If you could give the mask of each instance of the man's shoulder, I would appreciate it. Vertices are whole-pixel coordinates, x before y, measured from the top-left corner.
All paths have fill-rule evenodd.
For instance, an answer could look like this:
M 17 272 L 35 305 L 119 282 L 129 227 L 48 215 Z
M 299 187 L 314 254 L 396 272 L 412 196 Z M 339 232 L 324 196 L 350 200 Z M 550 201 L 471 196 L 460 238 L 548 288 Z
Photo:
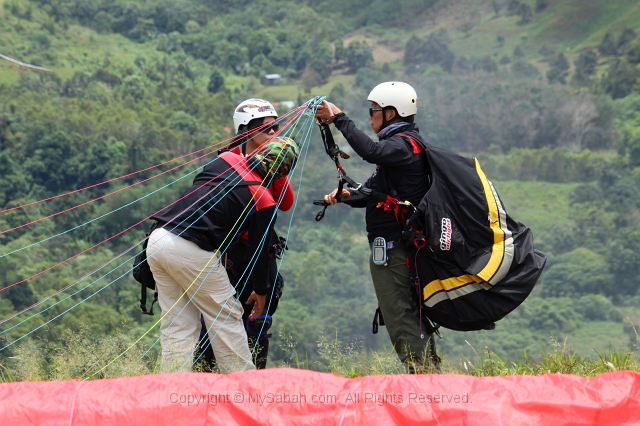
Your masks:
M 411 142 L 412 140 L 416 142 L 421 145 L 425 144 L 424 140 L 417 129 L 408 129 L 400 131 L 391 135 L 385 139 L 380 141 L 382 143 L 384 142 L 402 147 L 410 147 L 413 149 L 414 142 Z
M 237 163 L 246 162 L 246 157 L 242 156 L 240 153 L 232 151 L 225 151 L 220 153 L 218 157 L 229 163 Z

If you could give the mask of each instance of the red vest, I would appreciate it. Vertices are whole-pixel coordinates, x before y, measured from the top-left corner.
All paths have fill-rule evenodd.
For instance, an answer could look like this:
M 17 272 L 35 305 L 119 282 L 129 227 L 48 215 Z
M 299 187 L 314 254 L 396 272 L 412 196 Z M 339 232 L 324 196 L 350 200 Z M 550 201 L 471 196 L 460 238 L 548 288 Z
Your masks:
M 218 157 L 230 165 L 240 176 L 245 181 L 263 181 L 263 179 L 256 171 L 251 169 L 247 163 L 246 158 L 231 152 L 223 152 Z M 262 185 L 249 185 L 247 186 L 252 196 L 256 207 L 256 211 L 277 205 L 276 204 L 270 191 Z

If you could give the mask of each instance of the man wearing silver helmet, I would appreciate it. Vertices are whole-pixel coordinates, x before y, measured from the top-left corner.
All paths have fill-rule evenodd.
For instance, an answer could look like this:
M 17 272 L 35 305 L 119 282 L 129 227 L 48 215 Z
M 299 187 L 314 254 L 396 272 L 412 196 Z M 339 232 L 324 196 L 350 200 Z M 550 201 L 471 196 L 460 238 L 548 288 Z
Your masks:
M 417 94 L 411 86 L 402 82 L 385 82 L 375 87 L 368 96 L 371 106 L 369 110 L 371 127 L 380 141 L 375 143 L 364 133 L 334 104 L 326 101 L 318 107 L 316 117 L 325 123 L 333 123 L 356 153 L 366 161 L 377 166 L 364 186 L 378 192 L 417 205 L 430 186 L 428 166 L 417 139 L 421 139 L 418 127 L 414 123 L 418 102 Z M 425 333 L 426 328 L 410 303 L 409 292 L 413 291 L 407 253 L 400 243 L 404 221 L 396 208 L 389 208 L 388 204 L 372 197 L 355 202 L 349 202 L 350 191 L 343 190 L 339 197 L 353 207 L 365 207 L 368 238 L 373 252 L 373 242 L 384 242 L 387 257 L 381 262 L 372 257 L 370 268 L 380 312 L 399 358 L 407 365 L 410 372 L 421 372 L 431 363 L 438 363 L 432 334 Z M 338 202 L 337 189 L 324 197 L 324 201 L 332 205 Z

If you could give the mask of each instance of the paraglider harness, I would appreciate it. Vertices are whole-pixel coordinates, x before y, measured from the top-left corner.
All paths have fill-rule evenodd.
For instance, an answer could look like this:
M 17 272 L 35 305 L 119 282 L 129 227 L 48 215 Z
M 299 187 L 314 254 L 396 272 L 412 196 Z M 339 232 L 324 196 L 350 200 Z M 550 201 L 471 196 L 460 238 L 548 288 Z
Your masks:
M 415 212 L 414 206 L 408 201 L 402 201 L 394 197 L 374 190 L 366 187 L 362 184 L 355 181 L 349 177 L 340 162 L 340 158 L 349 160 L 350 156 L 341 150 L 335 142 L 329 127 L 327 123 L 320 123 L 319 125 L 325 151 L 334 162 L 338 173 L 338 188 L 336 194 L 336 198 L 337 202 L 342 202 L 348 205 L 365 199 L 374 199 L 378 201 L 378 208 L 382 207 L 386 211 L 394 211 L 395 219 L 402 228 L 405 222 L 405 216 L 410 212 Z M 323 219 L 327 208 L 331 205 L 323 200 L 314 200 L 313 205 L 323 206 L 323 209 L 316 215 L 315 220 L 319 222 Z M 343 188 L 351 193 L 348 200 L 342 200 L 341 195 Z
M 378 201 L 377 208 L 382 208 L 386 211 L 393 211 L 397 222 L 403 231 L 403 236 L 408 232 L 404 229 L 408 217 L 414 215 L 416 208 L 408 201 L 402 201 L 393 196 L 382 193 L 366 187 L 350 178 L 341 164 L 339 159 L 350 159 L 349 155 L 340 150 L 333 137 L 328 124 L 319 122 L 320 131 L 326 152 L 334 162 L 338 171 L 338 188 L 336 194 L 337 201 L 349 204 L 365 199 L 373 199 Z M 435 333 L 438 337 L 442 338 L 438 325 L 422 314 L 421 291 L 420 281 L 416 277 L 412 277 L 413 285 L 408 288 L 410 306 L 406 312 L 419 312 L 421 319 L 421 335 Z M 372 328 L 373 334 L 377 334 L 379 327 L 385 325 L 381 310 L 377 307 L 374 317 Z M 425 238 L 415 238 L 412 244 L 408 244 L 406 248 L 410 252 L 425 247 Z M 323 200 L 314 200 L 313 204 L 325 207 L 316 216 L 315 220 L 319 221 L 323 219 L 326 209 L 331 205 Z M 435 343 L 432 338 L 429 344 L 433 360 L 437 364 L 439 359 L 435 353 Z M 347 189 L 351 194 L 348 200 L 341 200 L 342 189 Z M 407 256 L 407 267 L 410 267 L 410 257 Z M 394 189 L 389 188 L 393 195 L 398 195 Z M 381 176 L 385 186 L 387 180 Z M 417 231 L 413 227 L 413 231 L 417 236 Z M 398 134 L 407 138 L 409 135 Z M 424 332 L 422 328 L 423 323 L 425 327 Z

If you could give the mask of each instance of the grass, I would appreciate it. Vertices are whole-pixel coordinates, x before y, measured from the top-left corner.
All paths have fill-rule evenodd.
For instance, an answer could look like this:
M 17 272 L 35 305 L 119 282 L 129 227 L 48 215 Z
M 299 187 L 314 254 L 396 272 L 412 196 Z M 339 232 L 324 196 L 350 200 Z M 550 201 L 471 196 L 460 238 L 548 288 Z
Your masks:
M 79 332 L 67 332 L 59 345 L 52 345 L 34 340 L 29 340 L 18 346 L 13 357 L 0 358 L 0 382 L 93 379 L 143 375 L 157 372 L 157 353 L 142 360 L 143 349 L 136 348 L 111 363 L 134 339 L 132 333 L 124 332 L 94 340 L 86 329 Z M 586 357 L 573 350 L 567 343 L 567 339 L 560 343 L 556 338 L 551 339 L 552 349 L 533 359 L 524 351 L 523 360 L 518 362 L 507 362 L 486 346 L 484 350 L 479 352 L 470 345 L 476 357 L 450 361 L 445 356 L 438 372 L 479 376 L 539 375 L 552 373 L 573 374 L 589 378 L 608 372 L 622 370 L 640 371 L 640 362 L 637 358 L 637 352 L 640 345 L 640 337 L 634 327 L 636 343 L 628 348 L 611 349 L 594 357 Z M 368 352 L 360 342 L 343 343 L 336 335 L 330 338 L 322 333 L 317 343 L 320 362 L 310 363 L 308 353 L 303 356 L 297 353 L 296 344 L 291 337 L 281 333 L 280 338 L 287 359 L 275 363 L 277 367 L 284 367 L 325 371 L 348 378 L 372 375 L 408 374 L 408 367 L 399 361 L 393 348 Z M 430 366 L 425 373 L 435 373 L 436 369 Z
M 88 378 L 110 378 L 148 374 L 156 371 L 155 361 L 140 360 L 144 352 L 141 348 L 135 347 L 113 362 L 111 362 L 128 348 L 135 339 L 132 333 L 118 333 L 97 339 L 92 337 L 87 329 L 83 329 L 78 332 L 67 331 L 59 344 L 31 339 L 19 345 L 12 356 L 7 358 L 0 358 L 0 381 L 8 382 L 17 381 L 66 380 Z
M 495 184 L 497 190 L 509 215 L 515 219 L 525 224 L 534 231 L 546 230 L 555 224 L 570 223 L 570 213 L 569 196 L 579 184 L 573 183 L 559 183 L 524 181 L 503 181 Z
M 44 30 L 43 23 L 49 19 L 44 11 L 34 6 L 32 20 L 18 19 L 0 5 L 0 19 L 6 21 L 0 24 L 2 35 L 0 42 L 0 53 L 13 57 L 24 62 L 29 62 L 36 58 L 41 65 L 52 69 L 59 78 L 66 79 L 71 78 L 75 72 L 87 72 L 91 74 L 96 70 L 105 66 L 117 68 L 134 67 L 134 62 L 137 57 L 144 57 L 148 63 L 162 58 L 165 54 L 156 50 L 156 42 L 138 43 L 118 34 L 113 33 L 101 34 L 89 28 L 74 24 L 69 25 L 66 29 L 59 25 L 54 25 L 54 34 L 50 34 Z M 34 72 L 20 70 L 11 65 L 8 61 L 0 60 L 0 84 L 12 84 L 18 81 L 21 72 Z M 44 50 L 32 48 L 32 36 L 40 32 L 46 33 L 51 41 L 51 46 Z M 195 73 L 203 77 L 196 82 L 205 91 L 210 70 Z M 198 67 L 211 68 L 203 61 L 198 61 Z M 47 55 L 56 59 L 48 59 Z

